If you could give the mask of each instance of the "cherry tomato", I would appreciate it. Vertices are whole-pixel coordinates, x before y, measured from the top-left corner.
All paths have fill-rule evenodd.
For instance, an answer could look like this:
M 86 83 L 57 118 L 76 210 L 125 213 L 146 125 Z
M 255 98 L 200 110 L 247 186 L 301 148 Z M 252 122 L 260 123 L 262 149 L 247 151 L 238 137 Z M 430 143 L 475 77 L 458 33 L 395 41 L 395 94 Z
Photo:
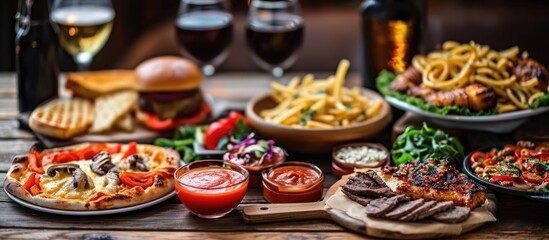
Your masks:
M 228 116 L 227 118 L 235 127 L 237 123 L 241 118 L 243 121 L 245 126 L 247 127 L 248 125 L 246 118 L 240 113 L 235 111 L 231 111 Z
M 204 138 L 204 143 L 207 149 L 216 149 L 219 142 L 223 137 L 228 135 L 231 130 L 235 129 L 235 125 L 231 123 L 228 119 L 221 119 L 208 125 L 205 131 Z

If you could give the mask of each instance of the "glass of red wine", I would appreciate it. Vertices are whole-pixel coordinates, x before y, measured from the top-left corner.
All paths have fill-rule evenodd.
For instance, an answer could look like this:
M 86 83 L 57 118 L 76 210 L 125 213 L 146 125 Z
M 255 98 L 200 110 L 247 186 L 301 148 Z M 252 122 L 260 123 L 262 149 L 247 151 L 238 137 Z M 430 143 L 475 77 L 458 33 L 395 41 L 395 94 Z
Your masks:
M 297 52 L 302 44 L 304 27 L 301 11 L 297 0 L 252 0 L 250 4 L 247 21 L 246 32 L 247 43 L 252 52 L 251 56 L 255 63 L 260 67 L 271 72 L 275 78 L 279 78 L 284 74 L 284 70 L 293 65 L 297 59 Z
M 230 14 L 227 0 L 182 0 L 179 9 L 175 24 L 177 34 L 177 38 L 184 56 L 191 59 L 200 65 L 205 76 L 210 76 L 214 74 L 217 67 L 225 60 L 228 55 L 233 33 L 233 16 Z

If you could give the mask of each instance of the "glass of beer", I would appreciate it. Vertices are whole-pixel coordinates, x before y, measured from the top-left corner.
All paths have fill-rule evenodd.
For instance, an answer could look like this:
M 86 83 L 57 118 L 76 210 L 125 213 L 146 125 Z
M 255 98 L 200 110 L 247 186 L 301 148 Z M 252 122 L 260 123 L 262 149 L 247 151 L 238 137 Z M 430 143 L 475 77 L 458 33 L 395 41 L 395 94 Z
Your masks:
M 225 0 L 182 0 L 180 4 L 178 15 L 175 23 L 177 38 L 183 55 L 191 59 L 201 66 L 204 76 L 210 76 L 214 74 L 217 67 L 227 58 L 229 51 L 229 47 L 232 41 L 233 29 L 233 16 L 229 12 L 228 2 Z
M 53 23 L 59 36 L 60 42 L 64 49 L 74 57 L 80 71 L 85 71 L 89 69 L 94 56 L 101 50 L 108 39 L 112 28 L 115 13 L 109 0 L 55 0 L 52 9 L 50 18 Z
M 252 0 L 250 6 L 247 20 L 246 33 L 247 44 L 252 51 L 251 57 L 257 65 L 265 70 L 270 71 L 275 78 L 281 77 L 286 69 L 293 65 L 297 59 L 297 52 L 302 44 L 304 27 L 301 11 L 297 0 L 282 0 L 278 1 L 260 0 Z

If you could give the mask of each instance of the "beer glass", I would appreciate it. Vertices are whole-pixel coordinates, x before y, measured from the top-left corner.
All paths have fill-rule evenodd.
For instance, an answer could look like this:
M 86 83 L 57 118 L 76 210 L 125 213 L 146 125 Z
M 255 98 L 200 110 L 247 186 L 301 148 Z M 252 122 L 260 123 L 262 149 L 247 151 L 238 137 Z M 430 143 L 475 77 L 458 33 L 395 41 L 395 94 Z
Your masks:
M 175 22 L 177 37 L 183 55 L 191 59 L 201 66 L 204 76 L 210 76 L 214 74 L 217 67 L 227 58 L 229 51 L 229 47 L 232 41 L 233 23 L 233 17 L 229 12 L 227 0 L 182 0 L 179 8 L 179 12 Z
M 257 0 L 252 0 L 250 5 L 247 19 L 246 34 L 247 43 L 252 52 L 251 57 L 257 65 L 265 70 L 270 71 L 275 78 L 279 78 L 284 74 L 284 70 L 294 64 L 297 59 L 297 52 L 302 44 L 304 27 L 303 20 L 298 2 L 297 0 L 283 0 L 279 1 Z
M 109 0 L 55 0 L 52 9 L 50 18 L 58 34 L 61 46 L 74 57 L 80 71 L 89 70 L 93 58 L 103 47 L 110 35 L 112 28 L 115 13 Z

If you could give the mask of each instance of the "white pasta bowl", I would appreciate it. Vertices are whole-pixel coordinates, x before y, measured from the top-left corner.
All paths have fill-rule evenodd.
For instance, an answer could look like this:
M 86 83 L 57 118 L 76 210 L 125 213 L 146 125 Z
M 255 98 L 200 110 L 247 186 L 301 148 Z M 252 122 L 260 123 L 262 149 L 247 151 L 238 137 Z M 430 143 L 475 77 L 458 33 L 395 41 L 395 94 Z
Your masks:
M 258 96 L 252 99 L 246 106 L 246 116 L 253 130 L 263 138 L 272 139 L 280 146 L 289 151 L 304 153 L 327 153 L 331 152 L 333 147 L 339 144 L 346 142 L 360 140 L 371 140 L 380 132 L 385 128 L 392 118 L 390 105 L 377 93 L 368 89 L 362 89 L 362 94 L 371 99 L 382 102 L 382 106 L 380 112 L 376 115 L 362 122 L 353 124 L 348 126 L 336 127 L 329 129 L 318 129 L 298 128 L 272 123 L 266 121 L 258 114 L 263 110 L 275 107 L 276 103 L 269 94 Z
M 549 111 L 549 107 L 541 107 L 537 109 L 533 109 L 523 110 L 487 116 L 471 116 L 449 115 L 442 115 L 426 111 L 423 110 L 413 105 L 389 96 L 385 96 L 385 98 L 392 106 L 404 111 L 409 111 L 428 118 L 434 123 L 445 127 L 469 130 L 478 130 L 496 133 L 508 133 L 512 131 L 528 120 L 529 117 L 535 116 Z

